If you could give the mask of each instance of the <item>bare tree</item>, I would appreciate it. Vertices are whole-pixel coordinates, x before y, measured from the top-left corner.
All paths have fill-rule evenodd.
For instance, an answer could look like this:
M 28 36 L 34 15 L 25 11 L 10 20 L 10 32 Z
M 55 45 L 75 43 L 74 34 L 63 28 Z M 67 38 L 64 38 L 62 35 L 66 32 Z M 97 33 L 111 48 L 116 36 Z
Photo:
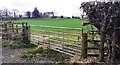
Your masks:
M 35 18 L 39 18 L 40 17 L 40 13 L 38 9 L 36 8 L 38 7 L 35 7 L 33 12 L 32 13 L 32 17 Z
M 2 14 L 1 12 L 3 18 L 7 19 L 12 16 L 12 12 L 9 11 L 11 10 L 9 10 L 6 8 L 2 10 Z
M 2 19 L 2 10 L 0 10 L 0 19 Z
M 17 18 L 17 13 L 20 12 L 16 9 L 12 9 L 13 13 L 13 17 L 16 18 Z
M 26 13 L 27 18 L 31 18 L 31 13 L 32 12 L 28 11 Z

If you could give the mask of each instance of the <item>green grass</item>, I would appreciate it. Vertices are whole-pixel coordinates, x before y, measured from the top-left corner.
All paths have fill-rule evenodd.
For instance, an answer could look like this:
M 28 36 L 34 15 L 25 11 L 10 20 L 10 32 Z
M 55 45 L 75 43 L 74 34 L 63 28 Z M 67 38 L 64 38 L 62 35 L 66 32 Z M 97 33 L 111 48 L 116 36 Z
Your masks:
M 17 43 L 19 44 L 15 44 L 9 45 L 13 48 L 30 48 L 37 47 L 37 45 L 31 43 L 27 44 L 23 43 Z
M 65 54 L 61 53 L 60 53 L 51 49 L 42 47 L 40 46 L 32 48 L 29 50 L 25 51 L 20 54 L 21 58 L 31 60 L 42 58 L 47 58 L 55 62 L 66 62 L 67 60 L 67 63 L 70 58 L 71 57 Z
M 85 33 L 87 31 L 90 29 L 90 26 L 86 27 L 88 26 L 82 26 L 82 23 L 86 21 L 78 19 L 26 19 L 24 20 L 16 20 L 13 22 L 27 22 L 31 27 L 31 33 L 34 34 L 38 35 L 39 34 L 47 34 L 45 33 L 49 34 L 46 32 L 42 32 L 38 30 L 44 30 L 49 31 L 47 30 L 58 32 L 63 31 L 63 29 L 53 28 L 42 28 L 39 26 L 54 26 L 61 27 L 76 28 L 83 28 Z M 82 30 L 72 30 L 64 29 L 64 32 L 75 34 L 81 34 Z M 64 35 L 65 38 L 74 39 L 72 40 L 77 40 L 77 36 Z M 48 33 L 51 35 L 58 36 L 62 36 L 60 37 L 64 36 L 62 34 L 58 35 L 60 34 Z M 65 42 L 74 43 L 78 43 L 79 45 L 79 42 L 74 42 L 67 40 L 65 40 Z M 54 40 L 61 40 L 63 39 L 54 38 Z M 32 30 L 35 29 L 37 30 Z
M 27 22 L 31 25 L 41 25 L 50 26 L 54 26 L 67 27 L 71 27 L 75 28 L 75 27 L 79 28 L 83 27 L 81 26 L 83 21 L 84 20 L 74 19 L 57 19 L 59 20 L 55 19 L 28 19 L 26 20 L 19 20 L 16 22 Z
M 47 31 L 48 30 L 55 31 L 59 32 L 57 31 L 62 31 L 62 29 L 50 28 L 42 28 L 39 26 L 53 26 L 62 27 L 77 28 L 83 28 L 84 32 L 88 32 L 86 31 L 90 30 L 90 25 L 88 26 L 82 26 L 82 23 L 86 21 L 78 19 L 77 19 L 27 19 L 23 20 L 16 20 L 13 22 L 27 22 L 31 27 L 31 33 L 34 34 L 32 33 L 37 34 L 41 34 L 45 32 L 43 32 L 37 31 L 40 30 L 46 30 Z M 32 58 L 35 56 L 31 56 L 34 54 L 30 52 L 35 51 L 36 51 L 37 48 L 34 48 L 29 51 L 21 54 L 23 55 L 21 56 L 28 57 L 32 57 Z M 63 31 L 68 32 L 74 34 L 75 33 L 80 34 L 81 32 L 81 30 L 76 30 L 78 31 L 74 30 L 65 30 Z M 63 37 L 67 38 L 77 40 L 77 36 L 74 36 L 66 35 Z M 64 41 L 69 43 L 72 44 L 80 44 L 80 42 L 73 42 L 68 40 L 64 40 Z M 50 55 L 50 56 L 52 55 L 47 53 L 52 51 L 51 50 L 47 50 L 49 51 L 43 53 L 42 55 L 46 57 Z M 60 34 L 62 35 L 51 33 L 48 34 L 56 36 L 61 36 L 61 37 L 64 35 Z M 56 38 L 51 38 L 54 40 L 58 40 L 56 41 L 62 40 L 64 39 Z M 37 29 L 37 30 L 33 30 L 33 29 Z M 47 40 L 46 42 L 48 42 Z M 80 40 L 81 42 L 81 39 Z M 30 53 L 32 54 L 29 54 Z
M 27 19 L 25 20 L 17 20 L 14 22 L 28 22 L 28 23 L 31 27 L 31 29 L 46 30 L 59 31 L 61 31 L 61 29 L 59 29 L 51 28 L 53 29 L 49 28 L 43 28 L 39 27 L 42 25 L 43 26 L 52 26 L 63 27 L 76 28 L 83 28 L 85 32 L 86 30 L 87 32 L 87 27 L 86 26 L 82 26 L 82 24 L 84 21 L 85 20 L 75 19 Z M 65 30 L 63 31 L 71 32 L 71 30 Z M 38 31 L 32 30 L 30 31 L 32 32 L 36 32 Z M 72 32 L 74 32 L 73 29 Z M 81 32 L 79 31 L 77 31 L 77 32 Z M 76 32 L 76 31 L 75 31 L 75 32 Z
M 85 32 L 90 29 L 90 27 L 89 25 L 87 29 L 87 26 L 82 26 L 82 23 L 86 21 L 78 19 L 77 19 L 27 19 L 23 20 L 15 20 L 15 22 L 27 22 L 31 27 L 31 33 L 34 34 L 38 34 L 36 35 L 41 34 L 47 34 L 49 33 L 45 32 L 38 31 L 40 30 L 44 30 L 49 31 L 47 30 L 58 32 L 62 31 L 63 33 L 63 29 L 53 28 L 42 28 L 39 26 L 54 26 L 61 27 L 76 28 L 83 28 L 84 29 L 84 33 Z M 81 34 L 82 30 L 72 30 L 64 29 L 64 32 L 70 33 L 75 34 L 73 33 L 77 34 Z M 77 36 L 64 35 L 65 39 L 66 38 L 73 39 L 73 40 L 77 40 Z M 59 36 L 62 37 L 63 35 L 62 34 L 58 34 L 50 33 L 49 34 L 55 36 Z M 64 40 L 65 42 L 74 43 L 78 43 L 78 44 L 81 42 L 73 42 L 68 40 Z M 51 38 L 54 40 L 62 40 L 64 39 L 55 38 Z M 35 29 L 37 30 L 32 30 Z

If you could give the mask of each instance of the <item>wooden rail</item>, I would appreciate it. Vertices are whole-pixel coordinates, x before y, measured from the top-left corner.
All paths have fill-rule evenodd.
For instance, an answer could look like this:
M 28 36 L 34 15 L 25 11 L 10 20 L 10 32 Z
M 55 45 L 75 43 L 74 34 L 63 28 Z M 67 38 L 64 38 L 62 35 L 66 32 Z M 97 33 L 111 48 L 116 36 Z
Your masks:
M 14 22 L 9 21 L 11 22 L 0 22 L 0 26 L 1 24 L 0 28 L 3 41 L 4 40 L 8 40 L 11 41 L 9 40 L 13 41 L 17 41 L 18 40 L 22 42 L 20 43 L 30 43 L 30 26 L 27 26 L 29 25 L 25 22 L 18 23 Z

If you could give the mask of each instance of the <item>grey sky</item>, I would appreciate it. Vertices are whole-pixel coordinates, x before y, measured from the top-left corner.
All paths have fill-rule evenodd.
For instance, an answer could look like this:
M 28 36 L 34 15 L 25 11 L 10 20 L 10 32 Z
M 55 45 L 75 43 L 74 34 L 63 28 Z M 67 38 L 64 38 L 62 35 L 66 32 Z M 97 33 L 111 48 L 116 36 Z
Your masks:
M 59 15 L 63 15 L 63 14 L 67 16 L 77 15 L 81 14 L 80 9 L 79 11 L 80 3 L 86 1 L 91 1 L 89 0 L 1 0 L 0 5 L 0 9 L 6 8 L 11 9 L 17 9 L 21 11 L 19 13 L 21 14 L 26 11 L 33 11 L 34 7 L 37 7 L 38 8 L 40 12 L 47 12 L 52 11 Z

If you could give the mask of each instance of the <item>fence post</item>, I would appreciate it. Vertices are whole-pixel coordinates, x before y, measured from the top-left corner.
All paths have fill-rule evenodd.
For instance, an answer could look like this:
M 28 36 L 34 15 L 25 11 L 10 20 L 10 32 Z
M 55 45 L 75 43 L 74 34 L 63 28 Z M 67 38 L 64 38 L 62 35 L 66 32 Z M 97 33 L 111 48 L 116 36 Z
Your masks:
M 8 29 L 7 23 L 4 23 L 4 32 L 5 34 L 4 35 L 6 40 L 8 40 L 8 32 L 7 27 Z
M 50 31 L 48 29 L 48 37 L 49 49 L 50 47 L 50 38 L 51 40 L 50 35 Z
M 64 49 L 64 29 L 62 29 L 62 34 L 63 32 L 62 37 L 63 35 L 62 42 L 62 46 Z
M 87 58 L 87 33 L 82 33 L 82 40 L 81 47 L 82 45 L 81 52 L 81 57 L 83 58 Z
M 31 43 L 31 40 L 30 42 L 31 38 L 30 36 L 31 36 L 30 30 L 30 26 L 28 26 L 28 31 L 27 32 L 28 36 L 27 34 L 28 39 L 28 43 Z
M 30 42 L 30 37 L 29 34 L 30 36 L 29 32 L 30 34 L 29 29 L 31 27 L 27 26 L 23 26 L 23 43 L 29 44 Z
M 16 25 L 16 33 L 18 33 L 19 32 L 18 27 L 18 25 Z
M 23 33 L 23 38 L 22 43 L 25 43 L 25 26 L 23 26 L 22 35 Z
M 14 24 L 15 23 L 11 22 L 11 27 L 12 25 L 11 29 L 12 27 L 12 31 L 13 33 L 15 29 L 14 28 Z
M 2 28 L 2 39 L 3 40 L 5 36 L 5 34 L 4 35 L 3 33 L 5 33 L 5 28 L 7 28 L 5 26 L 5 22 L 4 24 L 3 22 L 2 27 L 3 28 L 4 28 L 3 30 Z

